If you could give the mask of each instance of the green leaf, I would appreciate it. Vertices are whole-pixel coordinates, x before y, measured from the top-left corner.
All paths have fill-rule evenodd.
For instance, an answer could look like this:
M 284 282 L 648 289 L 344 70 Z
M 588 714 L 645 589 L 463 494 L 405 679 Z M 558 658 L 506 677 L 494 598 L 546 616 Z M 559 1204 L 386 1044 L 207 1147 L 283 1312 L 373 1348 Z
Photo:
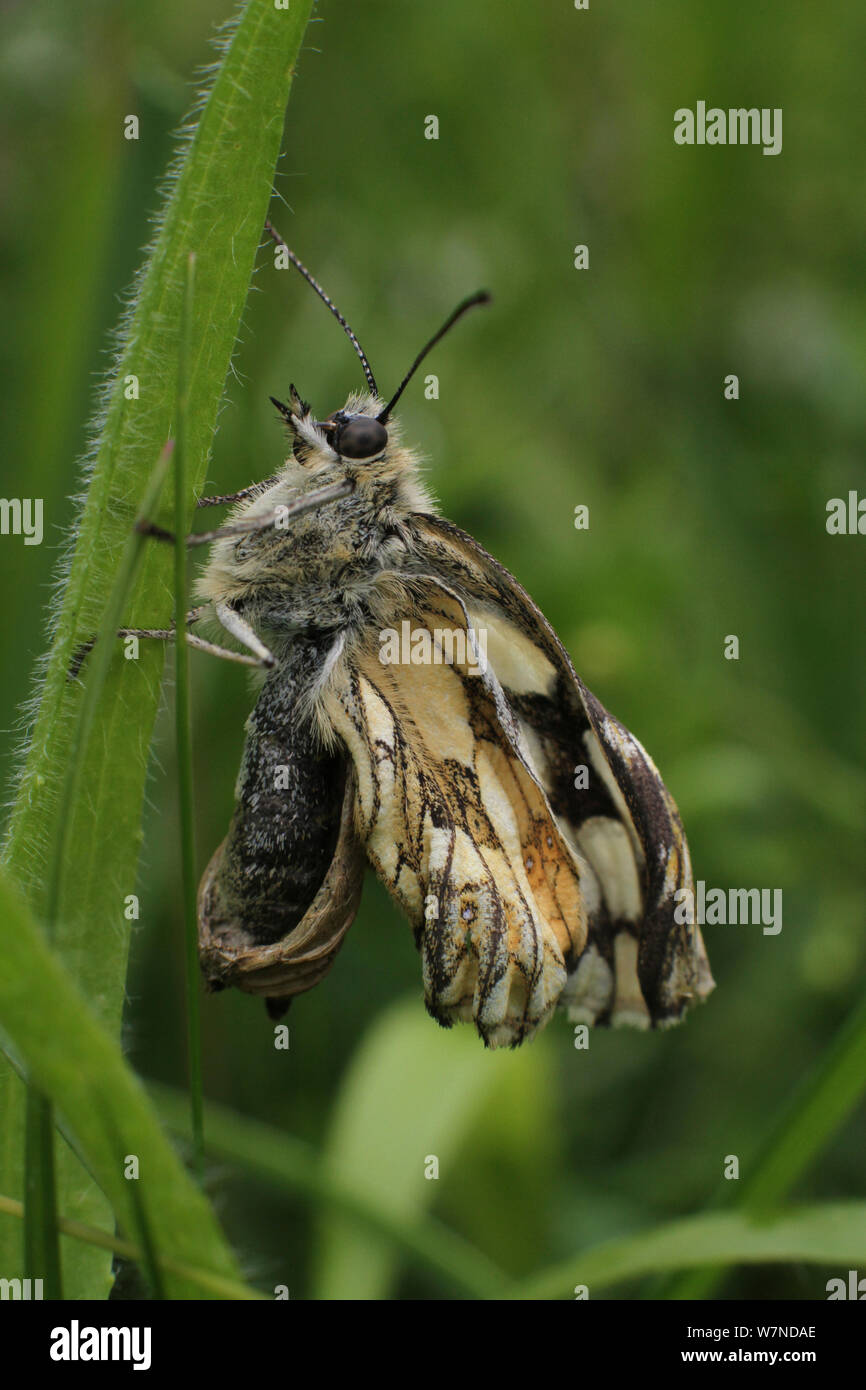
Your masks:
M 417 1212 L 411 1219 L 381 1203 L 376 1193 L 364 1191 L 353 1181 L 346 1183 L 326 1168 L 321 1154 L 304 1141 L 210 1101 L 204 1105 L 207 1154 L 240 1168 L 245 1174 L 285 1194 L 299 1195 L 340 1215 L 365 1235 L 366 1248 L 370 1248 L 371 1236 L 384 1243 L 443 1285 L 452 1294 L 479 1299 L 500 1297 L 505 1286 L 505 1277 L 484 1255 L 457 1234 L 433 1219 Z M 172 1088 L 152 1084 L 148 1087 L 165 1125 L 186 1136 L 189 1130 L 189 1107 L 185 1096 Z
M 208 1204 L 187 1173 L 161 1129 L 149 1099 L 114 1043 L 70 980 L 17 891 L 0 874 L 0 1023 L 41 1091 L 53 1101 L 88 1168 L 108 1199 L 125 1233 L 135 1238 L 142 1250 L 152 1249 L 160 1257 L 237 1281 L 240 1273 Z M 162 1280 L 167 1298 L 182 1299 L 209 1296 L 200 1284 L 185 1274 L 163 1270 Z M 138 1179 L 127 1177 L 128 1159 L 138 1160 Z M 39 1011 L 31 1007 L 34 997 L 42 1001 Z
M 777 1115 L 763 1145 L 750 1164 L 750 1176 L 741 1185 L 725 1184 L 718 1205 L 736 1202 L 744 1213 L 768 1211 L 782 1202 L 852 1114 L 866 1090 L 866 998 L 854 1010 Z M 696 1299 L 710 1297 L 723 1276 L 724 1269 L 708 1269 L 679 1278 L 658 1290 L 663 1297 Z
M 181 307 L 188 254 L 197 255 L 196 299 L 191 318 L 188 432 L 188 517 L 203 481 L 220 402 L 271 191 L 292 73 L 312 4 L 297 0 L 285 11 L 264 0 L 249 0 L 225 34 L 224 53 L 167 182 L 166 200 L 147 262 L 121 327 L 116 361 L 103 389 L 88 466 L 89 484 L 54 624 L 54 639 L 39 693 L 39 705 L 5 845 L 4 862 L 40 915 L 53 817 L 69 754 L 81 687 L 66 680 L 75 645 L 95 633 L 152 467 L 174 424 Z M 81 794 L 68 830 L 67 862 L 74 866 L 74 891 L 66 894 L 56 941 L 68 968 L 111 1033 L 119 1032 L 129 945 L 123 901 L 135 888 L 144 782 L 164 656 L 159 644 L 143 644 L 138 662 L 115 654 L 80 768 Z M 155 544 L 149 551 L 129 606 L 129 625 L 165 626 L 171 612 L 171 554 Z M 66 1214 L 104 1225 L 108 1211 L 76 1163 L 59 1150 L 60 1209 Z M 103 1297 L 110 1286 L 110 1265 L 104 1256 L 78 1253 L 68 1296 Z M 19 1080 L 3 1068 L 1 1129 L 5 1136 L 20 1130 L 23 1093 Z M 21 1196 L 24 1186 L 20 1162 L 4 1143 L 0 1190 Z M 16 1269 L 20 1260 L 20 1232 L 1 1250 L 4 1268 Z M 30 1000 L 33 1011 L 48 1018 L 40 991 Z M 139 398 L 128 399 L 134 377 Z
M 146 538 L 136 529 L 128 535 L 97 637 L 95 649 L 90 657 L 86 686 L 71 733 L 68 759 L 60 789 L 49 861 L 46 867 L 43 909 L 46 931 L 51 945 L 56 937 L 67 864 L 67 838 L 79 789 L 80 755 L 91 729 L 110 662 L 115 635 L 142 557 Z M 58 1299 L 63 1295 L 57 1219 L 56 1169 L 54 1147 L 54 1120 L 50 1103 L 32 1087 L 28 1088 L 25 1157 L 26 1196 L 24 1234 L 24 1277 L 42 1278 L 46 1297 Z M 148 482 L 142 511 L 145 517 L 156 507 L 173 448 L 167 443 Z
M 516 1072 L 536 1076 L 541 1057 L 528 1048 L 519 1053 L 489 1053 L 471 1029 L 461 1027 L 445 1032 L 433 1024 L 417 998 L 395 1005 L 375 1023 L 355 1054 L 336 1101 L 324 1158 L 325 1175 L 340 1186 L 355 1192 L 368 1204 L 388 1213 L 393 1221 L 413 1222 L 434 1199 L 440 1182 L 453 1175 L 462 1146 L 496 1092 L 513 1084 Z M 336 1212 L 323 1213 L 313 1296 L 320 1299 L 376 1299 L 386 1297 L 396 1269 L 394 1246 L 363 1231 Z M 436 1159 L 438 1179 L 426 1177 Z
M 510 1290 L 512 1298 L 545 1300 L 574 1297 L 575 1286 L 587 1285 L 590 1299 L 620 1282 L 655 1272 L 724 1263 L 749 1264 L 801 1262 L 837 1266 L 841 1272 L 864 1262 L 866 1255 L 866 1203 L 838 1203 L 799 1208 L 768 1221 L 743 1213 L 716 1213 L 674 1222 L 640 1235 L 606 1243 L 576 1255 Z M 816 1288 L 814 1296 L 824 1296 L 824 1290 Z
M 265 1299 L 265 1294 L 258 1294 L 238 1281 L 164 1257 L 153 1281 L 161 1285 L 163 1269 L 180 1274 L 198 1289 L 211 1292 L 222 1298 L 236 1300 Z M 59 1222 L 60 1231 L 75 1242 L 94 1246 L 143 1265 L 147 1265 L 147 1253 L 132 1242 L 94 1227 L 60 1217 Z M 23 1204 L 0 1193 L 0 1214 L 22 1220 L 24 1215 Z
M 24 1277 L 43 1281 L 45 1297 L 54 1300 L 62 1299 L 62 1280 L 57 1205 L 54 1120 L 50 1103 L 30 1086 L 27 1095 L 25 1161 Z
M 194 787 L 188 644 L 184 642 L 177 645 L 175 655 L 175 733 L 180 821 L 181 873 L 186 967 L 187 1030 L 194 1164 L 199 1183 L 204 1179 L 203 1089 L 200 1023 L 200 975 L 198 957 L 197 884 L 194 821 Z M 190 347 L 190 325 L 195 285 L 195 254 L 190 252 L 187 263 L 187 280 L 183 306 L 181 348 L 179 359 L 177 414 L 177 447 L 175 453 L 175 535 L 174 552 L 175 626 L 179 629 L 184 625 L 188 604 L 188 554 L 185 535 L 187 434 L 188 426 Z

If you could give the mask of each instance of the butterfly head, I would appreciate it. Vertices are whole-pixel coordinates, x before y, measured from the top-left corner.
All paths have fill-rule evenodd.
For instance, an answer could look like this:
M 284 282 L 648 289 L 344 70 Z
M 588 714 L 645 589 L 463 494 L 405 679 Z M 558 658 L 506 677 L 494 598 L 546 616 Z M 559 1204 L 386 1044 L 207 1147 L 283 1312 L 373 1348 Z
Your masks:
M 371 462 L 383 455 L 388 443 L 388 429 L 377 417 L 361 412 L 342 409 L 332 413 L 321 425 L 330 445 L 340 458 L 362 463 Z
M 352 394 L 343 406 L 322 419 L 315 417 L 308 403 L 301 399 L 295 388 L 291 385 L 289 405 L 270 398 L 288 425 L 293 438 L 293 453 L 295 460 L 303 466 L 343 463 L 351 473 L 356 465 L 360 469 L 385 459 L 389 451 L 389 443 L 397 439 L 394 423 L 386 424 L 382 418 L 383 405 L 377 396 L 366 393 Z

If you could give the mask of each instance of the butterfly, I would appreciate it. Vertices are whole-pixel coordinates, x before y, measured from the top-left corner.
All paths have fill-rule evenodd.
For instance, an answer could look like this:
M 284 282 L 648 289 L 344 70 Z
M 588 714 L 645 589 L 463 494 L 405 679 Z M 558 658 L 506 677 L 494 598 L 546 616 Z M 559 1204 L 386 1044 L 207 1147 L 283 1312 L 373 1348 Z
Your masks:
M 287 403 L 274 401 L 292 437 L 292 453 L 276 475 L 222 501 L 237 504 L 230 522 L 210 534 L 211 553 L 198 584 L 198 596 L 266 672 L 250 719 L 231 826 L 204 874 L 199 895 L 200 959 L 211 988 L 234 986 L 264 998 L 273 1017 L 328 973 L 358 909 L 366 868 L 371 865 L 411 925 L 420 954 L 426 1010 L 443 1026 L 470 1021 L 488 1047 L 517 1046 L 537 1033 L 560 1008 L 573 1023 L 666 1027 L 714 988 L 700 931 L 675 904 L 693 900 L 689 851 L 678 812 L 647 752 L 584 685 L 550 624 L 514 577 L 471 536 L 440 516 L 393 410 L 425 354 L 482 294 L 463 302 L 418 356 L 392 399 L 383 402 L 357 337 L 314 279 L 269 223 L 265 230 L 341 321 L 360 359 L 368 387 L 321 421 L 292 386 Z

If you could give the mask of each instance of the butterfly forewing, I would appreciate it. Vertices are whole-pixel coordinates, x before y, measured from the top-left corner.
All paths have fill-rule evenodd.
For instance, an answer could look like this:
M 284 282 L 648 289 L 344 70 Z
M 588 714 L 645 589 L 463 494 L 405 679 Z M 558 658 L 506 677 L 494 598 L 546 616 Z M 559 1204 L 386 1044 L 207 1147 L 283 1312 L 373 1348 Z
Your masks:
M 376 642 L 356 647 L 326 696 L 327 715 L 353 760 L 358 787 L 357 828 L 372 864 L 411 921 L 422 955 L 427 1008 L 444 1024 L 471 1018 L 490 1045 L 521 1042 L 548 1018 L 565 984 L 568 966 L 584 947 L 586 932 L 578 866 L 568 851 L 545 795 L 526 759 L 501 727 L 508 710 L 498 709 L 495 689 L 473 661 L 441 652 L 443 634 L 466 633 L 466 613 L 457 599 L 439 586 L 428 582 L 429 597 L 419 599 L 411 614 L 412 633 L 427 632 L 432 661 L 384 663 Z
M 690 1004 L 707 996 L 713 985 L 700 932 L 676 904 L 692 900 L 680 890 L 693 888 L 688 850 L 677 810 L 653 763 L 638 741 L 603 708 L 580 680 L 552 628 L 516 580 L 466 533 L 435 516 L 415 518 L 425 543 L 419 560 L 462 596 L 470 623 L 486 631 L 489 668 L 503 694 L 506 710 L 499 721 L 504 735 L 524 750 L 578 866 L 588 937 L 582 956 L 571 970 L 560 1001 L 575 1021 L 627 1023 L 644 1026 L 675 1021 Z M 575 788 L 575 769 L 587 767 L 587 786 Z

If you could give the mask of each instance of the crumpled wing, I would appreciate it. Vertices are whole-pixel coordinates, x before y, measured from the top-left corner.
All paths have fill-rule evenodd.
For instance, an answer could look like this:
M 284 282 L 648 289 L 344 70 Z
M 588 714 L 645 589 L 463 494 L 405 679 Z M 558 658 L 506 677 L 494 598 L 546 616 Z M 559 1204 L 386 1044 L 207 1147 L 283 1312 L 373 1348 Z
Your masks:
M 231 986 L 267 998 L 273 1017 L 284 1011 L 279 1004 L 312 988 L 328 973 L 358 909 L 367 861 L 354 829 L 355 788 L 351 774 L 347 778 L 338 840 L 324 879 L 299 923 L 283 937 L 267 945 L 256 941 L 246 920 L 235 910 L 227 910 L 220 877 L 227 841 L 218 847 L 203 876 L 199 892 L 199 960 L 206 979 L 212 990 Z
M 313 987 L 328 971 L 358 908 L 366 860 L 353 828 L 354 785 L 351 766 L 343 752 L 325 749 L 304 709 L 306 694 L 318 676 L 332 643 L 323 637 L 299 637 L 284 660 L 265 679 L 247 724 L 247 737 L 236 789 L 236 804 L 228 834 L 212 858 L 201 883 L 198 903 L 200 964 L 212 989 L 231 985 L 266 998 L 271 1015 L 279 1017 L 291 997 Z

